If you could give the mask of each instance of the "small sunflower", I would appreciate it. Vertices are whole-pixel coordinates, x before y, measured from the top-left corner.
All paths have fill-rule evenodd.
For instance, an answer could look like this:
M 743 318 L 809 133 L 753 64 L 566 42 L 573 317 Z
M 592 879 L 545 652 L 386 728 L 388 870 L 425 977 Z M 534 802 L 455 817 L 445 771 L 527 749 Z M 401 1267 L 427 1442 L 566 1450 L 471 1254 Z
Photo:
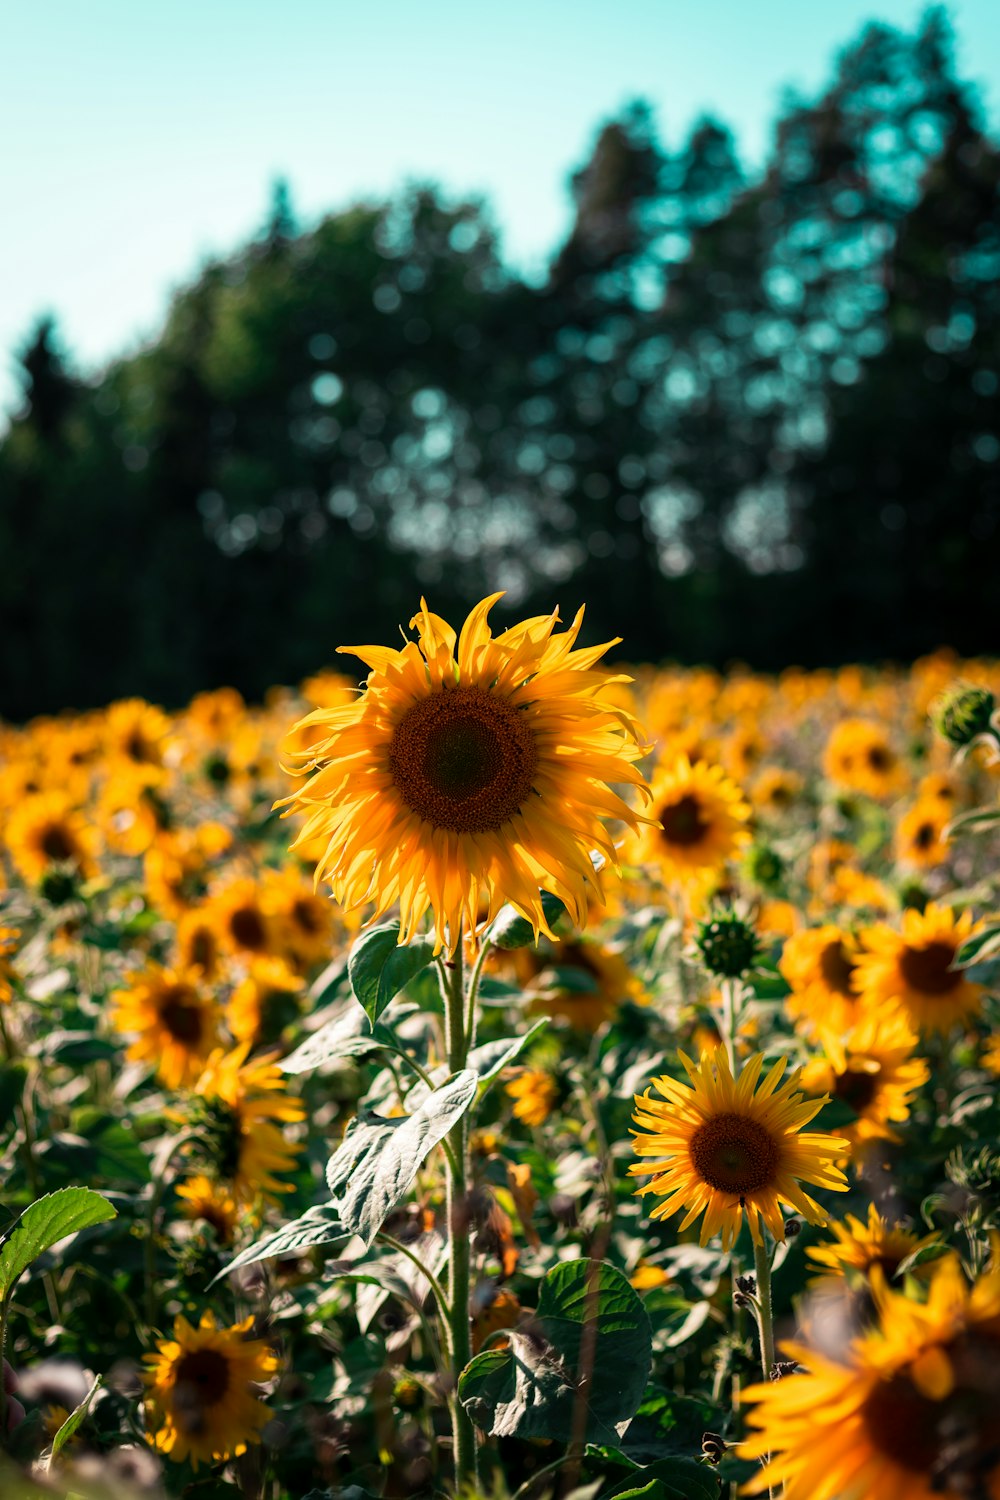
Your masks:
M 629 1175 L 653 1178 L 635 1191 L 639 1194 L 656 1193 L 665 1199 L 651 1211 L 651 1218 L 662 1220 L 685 1208 L 682 1231 L 704 1212 L 700 1243 L 721 1232 L 724 1251 L 733 1247 L 745 1212 L 754 1242 L 761 1244 L 760 1219 L 777 1241 L 786 1238 L 780 1204 L 785 1203 L 812 1223 L 826 1223 L 824 1211 L 799 1185 L 804 1182 L 834 1191 L 846 1191 L 847 1181 L 835 1162 L 850 1152 L 846 1139 L 818 1133 L 800 1133 L 827 1100 L 805 1099 L 796 1090 L 797 1072 L 779 1087 L 786 1059 L 778 1060 L 757 1088 L 764 1060 L 758 1053 L 745 1066 L 738 1080 L 733 1078 L 725 1052 L 721 1048 L 695 1062 L 681 1054 L 691 1087 L 665 1075 L 652 1081 L 663 1097 L 636 1096 L 634 1147 L 639 1156 L 656 1156 L 656 1162 L 632 1164 Z
M 199 1463 L 226 1460 L 245 1452 L 249 1443 L 257 1442 L 271 1414 L 260 1398 L 257 1385 L 270 1380 L 279 1369 L 279 1359 L 265 1340 L 246 1338 L 254 1318 L 219 1329 L 211 1312 L 204 1313 L 197 1329 L 180 1316 L 175 1320 L 173 1339 L 159 1342 L 156 1352 L 146 1357 L 147 1418 L 151 1445 L 177 1462 L 189 1459 L 195 1469 Z
M 666 881 L 701 882 L 722 870 L 728 860 L 740 852 L 751 840 L 746 826 L 751 811 L 737 785 L 728 778 L 720 766 L 698 761 L 693 764 L 684 755 L 658 773 L 652 785 L 653 813 L 657 823 L 643 828 L 636 850 L 637 861 L 658 867 Z
M 785 1002 L 789 1015 L 795 1019 L 801 1018 L 814 1025 L 824 1025 L 835 1031 L 847 1031 L 853 1026 L 859 1010 L 859 997 L 855 981 L 860 952 L 858 940 L 851 932 L 834 924 L 826 924 L 819 928 L 795 932 L 786 940 L 778 966 L 792 991 Z
M 842 1222 L 830 1221 L 829 1228 L 835 1237 L 831 1242 L 807 1246 L 807 1257 L 824 1270 L 824 1276 L 870 1277 L 873 1268 L 878 1267 L 887 1282 L 892 1280 L 903 1261 L 919 1250 L 938 1241 L 935 1233 L 921 1238 L 901 1225 L 888 1222 L 872 1202 L 869 1206 L 867 1223 L 848 1213 Z
M 119 1032 L 137 1034 L 127 1051 L 128 1060 L 150 1063 L 155 1066 L 158 1076 L 167 1088 L 178 1089 L 192 1084 L 199 1076 L 218 1039 L 219 1011 L 214 999 L 200 990 L 198 973 L 185 974 L 153 963 L 133 977 L 129 986 L 112 994 L 111 1023 Z
M 79 875 L 87 877 L 95 873 L 96 834 L 93 828 L 68 798 L 57 792 L 43 792 L 26 797 L 11 813 L 5 832 L 5 841 L 15 868 L 30 884 L 39 884 L 53 869 L 72 866 Z
M 21 934 L 20 929 L 0 924 L 0 1003 L 10 1002 L 14 993 L 14 984 L 18 982 L 18 976 L 12 962 L 13 957 L 17 951 Z
M 530 1013 L 559 1018 L 578 1031 L 593 1033 L 614 1014 L 626 999 L 641 1005 L 648 1002 L 646 992 L 620 952 L 594 940 L 575 936 L 540 948 L 525 947 L 513 955 L 515 969 L 520 970 Z
M 940 865 L 948 856 L 948 842 L 943 836 L 945 827 L 953 815 L 953 808 L 943 799 L 935 797 L 919 799 L 901 819 L 896 830 L 895 843 L 897 857 L 904 863 L 922 869 L 931 869 Z
M 196 1085 L 195 1123 L 201 1129 L 197 1149 L 214 1176 L 229 1184 L 238 1203 L 250 1203 L 259 1197 L 292 1190 L 291 1185 L 280 1181 L 274 1174 L 290 1171 L 303 1144 L 287 1140 L 281 1128 L 283 1124 L 300 1122 L 306 1117 L 302 1099 L 286 1092 L 286 1081 L 272 1055 L 247 1060 L 249 1046 L 245 1043 L 227 1054 L 220 1048 L 213 1053 Z
M 279 953 L 281 944 L 280 927 L 265 901 L 264 892 L 252 877 L 237 877 L 214 892 L 206 908 L 215 924 L 221 945 L 229 952 L 244 957 Z
M 870 720 L 853 718 L 843 721 L 835 727 L 828 742 L 823 760 L 823 771 L 836 786 L 848 791 L 856 791 L 880 801 L 901 791 L 906 785 L 906 771 L 884 729 Z
M 911 908 L 903 913 L 900 932 L 883 923 L 864 930 L 862 937 L 866 951 L 858 961 L 856 982 L 863 998 L 879 1005 L 898 1001 L 916 1029 L 923 1032 L 942 1032 L 978 1013 L 984 989 L 966 978 L 964 971 L 952 967 L 959 948 L 977 928 L 969 911 L 957 918 L 952 908 L 930 902 L 923 913 Z
M 175 1187 L 176 1196 L 181 1200 L 181 1209 L 185 1218 L 194 1221 L 203 1220 L 212 1228 L 219 1243 L 223 1245 L 231 1245 L 240 1220 L 240 1208 L 235 1198 L 226 1186 L 201 1174 L 185 1180 Z
M 163 711 L 141 699 L 128 699 L 112 704 L 107 711 L 105 727 L 107 750 L 110 758 L 145 767 L 161 767 L 170 723 Z
M 283 959 L 266 957 L 252 961 L 246 974 L 235 987 L 226 1005 L 226 1019 L 235 1040 L 253 1045 L 277 1043 L 285 1030 L 299 1015 L 298 997 L 304 989 L 304 980 L 292 971 Z
M 825 1055 L 811 1060 L 802 1071 L 802 1086 L 808 1093 L 823 1093 L 844 1103 L 859 1117 L 842 1131 L 855 1147 L 874 1139 L 899 1140 L 891 1123 L 903 1123 L 909 1118 L 912 1095 L 928 1081 L 930 1070 L 927 1061 L 913 1055 L 918 1040 L 904 1016 L 895 1010 L 885 1014 L 865 1014 L 844 1038 L 820 1028 Z
M 739 1448 L 740 1457 L 766 1460 L 744 1489 L 751 1494 L 782 1486 L 783 1500 L 954 1500 L 974 1496 L 987 1500 L 1000 1498 L 1000 1272 L 993 1268 L 969 1288 L 953 1255 L 943 1260 L 932 1278 L 926 1303 L 887 1290 L 876 1271 L 874 1288 L 878 1326 L 854 1339 L 836 1361 L 803 1344 L 785 1344 L 782 1351 L 804 1371 L 746 1389 L 742 1397 L 754 1406 L 746 1419 L 755 1432 Z
M 554 1077 L 543 1069 L 525 1068 L 517 1077 L 505 1085 L 505 1092 L 514 1100 L 513 1115 L 529 1126 L 536 1127 L 545 1123 L 552 1111 L 558 1098 L 558 1086 Z
M 526 620 L 494 638 L 486 621 L 499 593 L 476 605 L 459 635 L 424 605 L 411 622 L 418 635 L 400 650 L 371 646 L 351 648 L 371 669 L 362 695 L 344 707 L 317 710 L 302 723 L 325 728 L 325 737 L 303 754 L 312 775 L 285 803 L 307 819 L 296 845 L 323 842 L 316 878 L 328 880 L 338 901 L 351 908 L 374 902 L 376 919 L 399 903 L 402 942 L 411 939 L 427 912 L 433 912 L 436 945 L 454 947 L 463 922 L 473 932 L 509 902 L 538 930 L 548 931 L 538 888 L 551 889 L 583 926 L 589 896 L 603 904 L 603 885 L 590 855 L 595 848 L 617 868 L 615 844 L 600 820 L 610 817 L 636 828 L 639 816 L 610 786 L 626 782 L 645 795 L 645 782 L 635 763 L 643 752 L 633 720 L 608 697 L 615 679 L 594 668 L 608 646 L 572 650 L 582 623 L 582 610 L 568 631 L 555 635 L 558 613 Z

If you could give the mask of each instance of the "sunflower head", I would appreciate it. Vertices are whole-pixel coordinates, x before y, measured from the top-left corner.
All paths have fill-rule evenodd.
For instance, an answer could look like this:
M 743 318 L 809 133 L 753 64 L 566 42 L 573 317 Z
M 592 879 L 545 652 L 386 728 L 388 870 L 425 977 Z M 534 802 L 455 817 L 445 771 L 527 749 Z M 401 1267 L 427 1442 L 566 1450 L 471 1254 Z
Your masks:
M 690 885 L 703 885 L 723 869 L 728 860 L 740 852 L 751 840 L 746 826 L 751 811 L 737 785 L 728 778 L 721 767 L 682 756 L 659 771 L 652 785 L 653 810 L 657 823 L 644 829 L 636 852 L 639 859 L 660 870 L 665 880 Z
M 996 707 L 994 696 L 987 688 L 959 683 L 939 695 L 930 706 L 930 720 L 937 732 L 957 749 L 970 745 L 978 735 L 990 733 L 992 727 L 991 720 Z
M 808 1246 L 806 1252 L 808 1258 L 824 1272 L 822 1280 L 832 1276 L 869 1279 L 876 1266 L 887 1282 L 891 1281 L 904 1261 L 919 1250 L 936 1243 L 938 1237 L 933 1234 L 921 1238 L 901 1224 L 892 1223 L 883 1217 L 872 1202 L 865 1222 L 848 1213 L 842 1222 L 831 1221 L 829 1228 L 834 1237 L 832 1241 Z M 926 1274 L 928 1266 L 921 1268 Z
M 590 854 L 595 849 L 617 869 L 615 845 L 602 820 L 611 818 L 637 828 L 641 818 L 611 787 L 625 783 L 646 795 L 645 781 L 635 764 L 644 751 L 633 719 L 614 697 L 619 679 L 594 668 L 608 646 L 575 650 L 582 610 L 568 631 L 557 634 L 558 613 L 529 619 L 494 637 L 486 619 L 499 594 L 481 601 L 458 634 L 424 605 L 410 623 L 417 635 L 400 650 L 374 646 L 346 647 L 370 668 L 363 693 L 343 706 L 317 709 L 296 728 L 305 747 L 296 757 L 312 775 L 282 804 L 306 818 L 297 845 L 321 849 L 316 876 L 328 880 L 337 899 L 349 907 L 375 904 L 374 920 L 398 903 L 402 942 L 409 941 L 427 913 L 432 913 L 437 947 L 455 948 L 462 926 L 477 932 L 509 901 L 538 931 L 550 932 L 540 897 L 541 886 L 558 896 L 582 927 L 590 898 L 603 903 L 602 881 Z
M 980 929 L 968 911 L 957 917 L 953 908 L 929 901 L 923 913 L 911 908 L 902 913 L 901 931 L 882 923 L 867 929 L 861 934 L 865 950 L 858 958 L 855 983 L 863 999 L 873 1005 L 899 1004 L 912 1024 L 920 1032 L 943 1032 L 979 1011 L 984 989 L 966 978 L 964 969 L 955 966 L 958 951 L 969 936 Z

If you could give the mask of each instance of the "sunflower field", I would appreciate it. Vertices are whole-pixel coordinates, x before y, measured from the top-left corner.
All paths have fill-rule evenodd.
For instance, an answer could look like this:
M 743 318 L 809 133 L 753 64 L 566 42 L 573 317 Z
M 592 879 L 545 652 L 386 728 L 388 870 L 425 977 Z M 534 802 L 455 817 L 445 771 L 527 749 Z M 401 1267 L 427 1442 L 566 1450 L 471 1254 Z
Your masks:
M 251 707 L 232 689 L 202 693 L 175 714 L 140 699 L 0 729 L 0 1329 L 0 1496 L 219 1500 L 336 1500 L 459 1495 L 466 1500 L 699 1500 L 760 1494 L 799 1500 L 982 1500 L 1000 1497 L 1000 726 L 1000 664 L 936 654 L 905 669 L 753 672 L 617 666 L 554 612 L 492 633 L 487 598 L 457 630 L 423 605 L 396 645 L 357 645 L 332 669 Z

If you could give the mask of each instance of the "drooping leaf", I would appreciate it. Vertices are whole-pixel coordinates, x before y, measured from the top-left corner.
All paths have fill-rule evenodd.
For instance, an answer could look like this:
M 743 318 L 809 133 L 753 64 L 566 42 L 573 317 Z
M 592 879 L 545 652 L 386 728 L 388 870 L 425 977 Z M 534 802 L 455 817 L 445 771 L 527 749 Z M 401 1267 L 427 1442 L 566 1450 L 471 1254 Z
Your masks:
M 337 1214 L 335 1204 L 322 1204 L 311 1207 L 298 1219 L 294 1220 L 238 1253 L 213 1280 L 210 1286 L 236 1269 L 268 1259 L 293 1255 L 302 1250 L 343 1238 L 347 1234 Z
M 716 1471 L 693 1459 L 678 1455 L 662 1459 L 625 1477 L 603 1496 L 601 1500 L 716 1500 L 720 1493 L 720 1483 Z
M 952 819 L 944 828 L 941 837 L 945 842 L 960 835 L 986 833 L 1000 822 L 1000 807 L 980 807 Z
M 397 1119 L 362 1113 L 352 1124 L 341 1145 L 327 1165 L 327 1181 L 345 1228 L 360 1235 L 369 1247 L 391 1211 L 409 1191 L 422 1164 L 433 1147 L 443 1139 L 474 1098 L 479 1080 L 476 1072 L 468 1068 L 457 1073 L 440 1087 L 428 1092 L 411 1114 Z
M 86 1188 L 70 1187 L 49 1194 L 30 1205 L 21 1216 L 0 1245 L 0 1297 L 6 1298 L 18 1278 L 37 1257 L 63 1239 L 86 1228 L 116 1217 L 116 1211 L 103 1195 Z
M 348 974 L 352 989 L 373 1026 L 388 1004 L 405 985 L 432 962 L 434 955 L 433 943 L 426 939 L 416 939 L 403 946 L 398 945 L 400 926 L 394 923 L 374 928 L 362 934 L 352 947 L 348 963 Z
M 391 1032 L 376 1024 L 363 1034 L 365 1019 L 351 1002 L 349 1009 L 310 1035 L 288 1056 L 279 1064 L 284 1073 L 300 1074 L 350 1056 L 360 1056 L 379 1050 L 380 1046 L 394 1044 Z
M 530 1322 L 508 1334 L 508 1348 L 485 1351 L 472 1360 L 459 1379 L 459 1396 L 474 1422 L 493 1436 L 517 1436 L 567 1442 L 576 1439 L 615 1445 L 641 1401 L 651 1364 L 651 1329 L 640 1299 L 623 1274 L 608 1263 L 580 1260 L 557 1265 L 543 1282 L 537 1313 Z
M 980 931 L 973 934 L 964 941 L 957 951 L 952 968 L 957 969 L 994 959 L 1000 956 L 1000 924 L 994 923 L 986 926 Z
M 103 1377 L 98 1374 L 83 1399 L 59 1427 L 52 1442 L 49 1465 L 57 1459 L 62 1449 L 77 1430 L 87 1415 L 92 1402 L 103 1382 Z

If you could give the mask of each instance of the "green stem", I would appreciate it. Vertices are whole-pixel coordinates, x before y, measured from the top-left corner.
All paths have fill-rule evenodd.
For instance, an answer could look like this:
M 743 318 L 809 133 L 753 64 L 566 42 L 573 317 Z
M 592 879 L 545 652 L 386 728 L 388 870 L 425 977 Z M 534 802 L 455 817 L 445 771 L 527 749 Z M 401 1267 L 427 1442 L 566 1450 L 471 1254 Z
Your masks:
M 771 1283 L 771 1262 L 770 1253 L 766 1244 L 754 1244 L 755 1273 L 757 1286 L 757 1318 L 760 1336 L 760 1349 L 762 1369 L 765 1380 L 770 1380 L 775 1361 Z
M 455 1124 L 449 1134 L 447 1198 L 451 1348 L 454 1384 L 451 1396 L 451 1403 L 456 1491 L 473 1488 L 477 1481 L 477 1459 L 475 1429 L 458 1396 L 458 1379 L 471 1357 L 470 1328 L 471 1263 L 468 1198 L 468 1116 L 467 1112 Z M 445 1002 L 446 1042 L 449 1068 L 454 1074 L 466 1066 L 469 1048 L 469 1033 L 467 1029 L 462 940 L 460 930 L 446 973 Z
M 723 1035 L 731 1072 L 735 1079 L 739 1068 L 736 1044 L 738 1032 L 742 997 L 742 987 L 739 980 L 723 979 L 720 985 L 723 1011 Z
M 477 1025 L 477 1001 L 479 986 L 485 961 L 492 946 L 488 939 L 483 937 L 471 972 L 466 1006 L 465 1019 L 466 1058 L 475 1045 Z
M 402 1255 L 411 1261 L 428 1283 L 446 1330 L 450 1328 L 451 1308 L 447 1297 L 439 1281 L 435 1275 L 411 1248 L 385 1231 L 380 1231 L 379 1238 L 395 1252 Z
M 156 1238 L 158 1213 L 166 1183 L 166 1175 L 173 1158 L 179 1150 L 198 1135 L 195 1129 L 186 1129 L 170 1141 L 165 1150 L 158 1153 L 153 1165 L 144 1249 L 144 1310 L 146 1323 L 150 1333 L 155 1329 L 157 1308 L 156 1289 Z

